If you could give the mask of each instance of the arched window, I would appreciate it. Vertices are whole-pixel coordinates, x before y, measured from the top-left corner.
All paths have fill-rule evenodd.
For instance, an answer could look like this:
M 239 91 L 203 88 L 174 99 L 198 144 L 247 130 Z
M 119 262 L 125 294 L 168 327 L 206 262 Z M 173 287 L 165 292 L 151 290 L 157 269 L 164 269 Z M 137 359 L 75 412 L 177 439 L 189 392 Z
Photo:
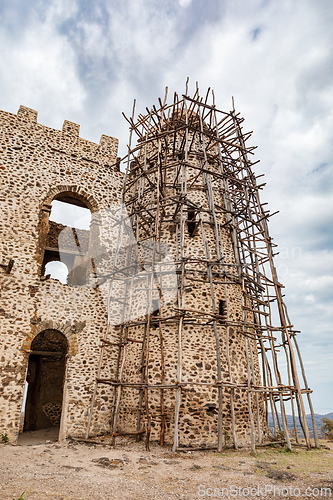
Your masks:
M 57 280 L 64 284 L 67 284 L 67 280 L 68 276 L 69 273 L 68 268 L 64 262 L 51 260 L 45 264 L 45 275 Z
M 82 200 L 67 193 L 58 195 L 52 202 L 45 248 L 41 272 L 42 276 L 47 276 L 69 285 L 85 285 L 90 267 L 87 259 L 87 255 L 89 246 L 89 230 L 91 218 L 91 213 L 89 209 Z

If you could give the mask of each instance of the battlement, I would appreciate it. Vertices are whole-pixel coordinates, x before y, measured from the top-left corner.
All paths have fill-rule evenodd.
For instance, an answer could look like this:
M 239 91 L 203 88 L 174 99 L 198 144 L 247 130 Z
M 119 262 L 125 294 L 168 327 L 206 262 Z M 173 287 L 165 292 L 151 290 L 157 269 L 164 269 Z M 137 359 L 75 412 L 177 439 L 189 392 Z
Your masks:
M 30 108 L 21 105 L 17 113 L 17 118 L 23 122 L 28 123 L 37 124 L 37 120 L 38 112 Z
M 79 158 L 102 165 L 108 166 L 118 170 L 117 161 L 118 139 L 107 135 L 102 135 L 98 144 L 79 137 L 80 125 L 67 120 L 63 122 L 62 130 L 58 130 L 48 127 L 37 122 L 38 112 L 25 106 L 21 105 L 16 115 L 4 111 L 0 111 L 0 124 L 6 127 L 10 126 L 24 132 L 36 141 L 36 146 L 50 149 L 55 152 L 66 153 Z M 23 144 L 22 134 L 18 134 L 16 140 L 16 147 L 20 148 Z

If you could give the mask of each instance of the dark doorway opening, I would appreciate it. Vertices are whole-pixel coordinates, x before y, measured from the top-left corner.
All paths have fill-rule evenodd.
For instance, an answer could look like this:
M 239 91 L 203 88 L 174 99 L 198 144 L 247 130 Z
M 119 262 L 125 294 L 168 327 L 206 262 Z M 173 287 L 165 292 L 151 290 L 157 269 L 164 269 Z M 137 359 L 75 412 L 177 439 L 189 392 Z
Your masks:
M 28 386 L 23 431 L 34 431 L 54 426 L 59 428 L 62 408 L 63 392 L 63 388 L 66 366 L 66 356 L 68 349 L 67 339 L 63 334 L 56 330 L 45 330 L 36 336 L 31 345 L 31 352 L 29 358 L 27 381 Z

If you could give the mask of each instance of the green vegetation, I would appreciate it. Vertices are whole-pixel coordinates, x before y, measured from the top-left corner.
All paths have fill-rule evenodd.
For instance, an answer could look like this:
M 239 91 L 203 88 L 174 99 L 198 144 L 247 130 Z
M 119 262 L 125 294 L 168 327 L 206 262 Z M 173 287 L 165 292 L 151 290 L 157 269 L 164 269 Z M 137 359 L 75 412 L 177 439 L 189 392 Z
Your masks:
M 9 439 L 6 433 L 5 434 L 1 434 L 1 442 L 3 443 L 7 443 Z
M 291 451 L 284 446 L 276 445 L 275 447 L 257 448 L 255 452 L 240 450 L 236 452 L 232 449 L 224 450 L 223 453 L 216 453 L 221 457 L 221 461 L 225 461 L 230 468 L 239 469 L 239 460 L 244 460 L 249 468 L 256 472 L 264 474 L 265 468 L 257 467 L 256 462 L 264 462 L 271 471 L 282 471 L 297 474 L 301 477 L 306 477 L 310 474 L 333 470 L 333 451 L 321 448 L 308 450 L 304 447 L 293 446 Z
M 15 500 L 24 500 L 23 496 L 25 492 L 26 491 L 22 492 L 22 493 L 18 499 L 12 499 Z
M 333 440 L 333 419 L 323 418 L 322 421 L 322 425 L 321 429 L 326 439 L 331 440 Z
M 260 451 L 257 458 L 262 461 L 269 462 L 271 463 L 271 468 L 278 470 L 286 470 L 290 468 L 290 472 L 306 475 L 310 473 L 317 473 L 323 470 L 333 470 L 333 453 L 325 451 L 322 449 L 314 449 L 308 450 L 294 447 L 291 451 L 287 448 L 275 449 L 270 448 Z

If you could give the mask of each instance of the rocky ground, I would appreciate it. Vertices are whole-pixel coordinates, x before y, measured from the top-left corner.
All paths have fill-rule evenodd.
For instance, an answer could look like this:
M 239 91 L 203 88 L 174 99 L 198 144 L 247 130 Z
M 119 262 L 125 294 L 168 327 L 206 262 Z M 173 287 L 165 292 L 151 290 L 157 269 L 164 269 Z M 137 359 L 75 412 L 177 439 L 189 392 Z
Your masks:
M 150 452 L 146 452 L 143 443 L 119 439 L 116 447 L 112 448 L 106 444 L 81 443 L 69 441 L 63 444 L 52 441 L 52 433 L 46 442 L 41 442 L 36 435 L 25 435 L 19 445 L 0 444 L 0 498 L 7 500 L 46 500 L 169 499 L 232 498 L 326 498 L 333 497 L 333 443 L 322 442 L 330 447 L 307 451 L 303 448 L 297 448 L 291 453 L 282 447 L 262 449 L 254 454 L 248 451 L 203 452 L 196 451 L 179 453 L 172 453 L 170 449 L 152 445 Z

